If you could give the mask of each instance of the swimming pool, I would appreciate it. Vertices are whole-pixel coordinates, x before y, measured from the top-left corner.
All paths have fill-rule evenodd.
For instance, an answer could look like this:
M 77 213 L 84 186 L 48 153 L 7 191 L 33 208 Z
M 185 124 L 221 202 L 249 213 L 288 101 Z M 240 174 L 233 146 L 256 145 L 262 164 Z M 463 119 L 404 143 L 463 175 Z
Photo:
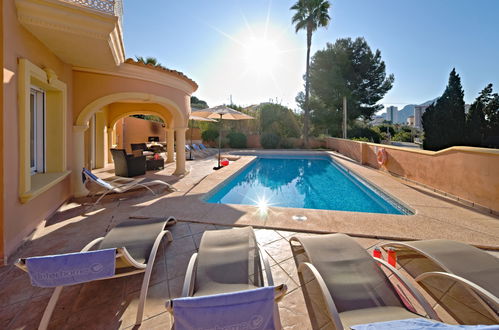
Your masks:
M 205 201 L 211 203 L 275 206 L 299 208 L 378 213 L 391 214 L 409 214 L 412 212 L 381 191 L 348 172 L 326 155 L 299 155 L 295 156 L 287 155 L 261 155 L 233 178 L 207 195 Z

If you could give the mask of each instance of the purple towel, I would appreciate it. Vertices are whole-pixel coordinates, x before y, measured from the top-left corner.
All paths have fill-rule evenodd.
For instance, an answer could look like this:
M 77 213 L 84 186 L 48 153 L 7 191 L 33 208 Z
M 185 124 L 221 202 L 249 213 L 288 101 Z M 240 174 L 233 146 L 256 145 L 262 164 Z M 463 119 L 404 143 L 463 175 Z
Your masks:
M 499 325 L 492 325 L 488 326 L 484 325 L 451 325 L 422 318 L 412 318 L 410 319 L 399 320 L 391 321 L 370 323 L 351 326 L 352 329 L 357 330 L 379 330 L 383 329 L 400 330 L 422 330 L 426 329 L 441 330 L 456 330 L 460 329 L 467 330 L 465 329 L 476 330 L 499 330 Z
M 115 267 L 116 249 L 106 249 L 102 250 L 65 254 L 27 258 L 26 263 L 31 280 L 32 286 L 45 287 L 52 287 L 63 286 L 81 283 L 114 276 L 115 272 Z
M 173 300 L 173 310 L 176 330 L 193 329 L 260 329 L 265 330 L 275 329 L 274 318 L 274 287 L 266 287 L 261 288 L 230 293 L 213 295 L 208 296 L 179 298 Z

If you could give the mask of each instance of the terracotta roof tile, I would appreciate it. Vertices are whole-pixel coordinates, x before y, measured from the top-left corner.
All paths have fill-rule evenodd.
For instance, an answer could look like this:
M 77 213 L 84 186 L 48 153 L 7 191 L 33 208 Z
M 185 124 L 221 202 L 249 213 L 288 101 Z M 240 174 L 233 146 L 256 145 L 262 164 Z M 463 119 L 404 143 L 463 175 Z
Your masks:
M 156 70 L 170 74 L 182 79 L 187 82 L 191 85 L 196 89 L 198 88 L 198 84 L 183 73 L 179 71 L 174 70 L 150 64 L 146 64 L 142 62 L 136 61 L 131 58 L 125 59 L 125 63 L 130 64 L 146 67 L 147 68 Z

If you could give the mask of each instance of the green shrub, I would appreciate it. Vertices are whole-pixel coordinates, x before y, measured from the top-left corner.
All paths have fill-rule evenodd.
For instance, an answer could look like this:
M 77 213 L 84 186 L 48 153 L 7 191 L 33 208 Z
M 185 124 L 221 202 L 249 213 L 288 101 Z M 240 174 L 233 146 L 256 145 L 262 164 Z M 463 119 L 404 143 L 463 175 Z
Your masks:
M 380 124 L 382 125 L 375 126 L 374 129 L 375 130 L 381 133 L 382 132 L 390 132 L 390 135 L 393 136 L 396 134 L 393 125 L 387 124 Z
M 280 148 L 285 149 L 292 149 L 294 146 L 292 141 L 288 138 L 285 138 L 281 140 L 280 144 Z
M 228 144 L 230 148 L 246 148 L 247 146 L 247 139 L 245 134 L 238 132 L 229 132 L 231 133 L 227 134 Z
M 370 140 L 368 138 L 364 137 L 358 137 L 360 138 L 353 137 L 355 138 L 351 138 L 351 140 L 355 141 L 370 142 Z
M 349 129 L 347 134 L 349 138 L 367 138 L 368 141 L 372 141 L 376 143 L 380 143 L 381 137 L 380 133 L 377 131 L 373 129 L 366 127 L 354 127 L 350 129 Z
M 396 133 L 394 137 L 391 139 L 394 141 L 408 142 L 412 142 L 412 135 L 410 132 L 400 131 L 401 132 Z
M 268 149 L 276 149 L 280 142 L 280 137 L 277 135 L 273 133 L 263 133 L 260 138 L 260 142 L 263 148 Z
M 219 136 L 219 132 L 217 130 L 213 129 L 208 129 L 204 131 L 201 134 L 203 141 L 211 142 L 215 141 L 218 137 Z

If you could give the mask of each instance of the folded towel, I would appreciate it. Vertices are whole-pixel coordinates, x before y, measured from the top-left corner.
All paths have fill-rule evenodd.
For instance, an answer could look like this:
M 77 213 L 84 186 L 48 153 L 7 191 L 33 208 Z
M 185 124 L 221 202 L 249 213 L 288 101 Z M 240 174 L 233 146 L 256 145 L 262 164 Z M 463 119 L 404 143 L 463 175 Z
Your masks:
M 274 287 L 266 287 L 255 289 L 223 294 L 197 297 L 186 297 L 173 300 L 173 311 L 176 330 L 191 329 L 274 329 Z
M 383 329 L 400 330 L 421 330 L 425 329 L 444 330 L 462 329 L 485 330 L 499 330 L 499 325 L 492 325 L 488 326 L 484 325 L 451 325 L 422 318 L 411 318 L 413 319 L 395 320 L 396 321 L 378 322 L 351 326 L 352 329 L 357 330 L 379 330 Z
M 115 267 L 116 249 L 106 249 L 102 250 L 65 254 L 27 258 L 26 263 L 31 280 L 32 286 L 47 287 L 53 287 L 70 285 L 111 277 L 115 274 Z

